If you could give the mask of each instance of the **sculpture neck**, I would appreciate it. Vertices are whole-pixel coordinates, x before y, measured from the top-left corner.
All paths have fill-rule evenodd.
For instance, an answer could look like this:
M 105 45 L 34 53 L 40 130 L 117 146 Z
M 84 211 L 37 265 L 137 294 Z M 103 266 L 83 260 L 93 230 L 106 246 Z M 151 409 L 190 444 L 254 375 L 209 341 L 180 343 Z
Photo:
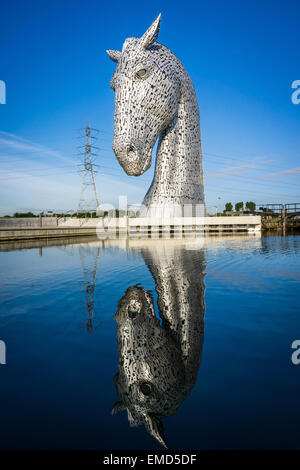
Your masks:
M 183 206 L 185 204 L 204 204 L 203 177 L 201 139 L 200 131 L 199 114 L 197 100 L 193 86 L 188 76 L 189 83 L 182 90 L 181 97 L 179 102 L 177 115 L 174 120 L 171 126 L 163 132 L 160 138 L 157 152 L 155 172 L 153 180 L 148 192 L 145 197 L 144 204 L 148 209 L 152 206 L 173 205 Z

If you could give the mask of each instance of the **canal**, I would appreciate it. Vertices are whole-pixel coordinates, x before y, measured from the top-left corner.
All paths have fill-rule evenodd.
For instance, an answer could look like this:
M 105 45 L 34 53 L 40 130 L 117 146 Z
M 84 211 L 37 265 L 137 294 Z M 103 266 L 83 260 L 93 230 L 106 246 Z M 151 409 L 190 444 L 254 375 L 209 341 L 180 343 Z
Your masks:
M 0 402 L 1 430 L 0 449 L 162 449 L 165 444 L 169 449 L 300 448 L 300 363 L 292 343 L 300 339 L 300 235 L 285 236 L 245 236 L 209 237 L 197 240 L 102 240 L 87 238 L 44 242 L 22 242 L 0 246 L 0 339 L 5 345 L 5 364 L 0 365 Z

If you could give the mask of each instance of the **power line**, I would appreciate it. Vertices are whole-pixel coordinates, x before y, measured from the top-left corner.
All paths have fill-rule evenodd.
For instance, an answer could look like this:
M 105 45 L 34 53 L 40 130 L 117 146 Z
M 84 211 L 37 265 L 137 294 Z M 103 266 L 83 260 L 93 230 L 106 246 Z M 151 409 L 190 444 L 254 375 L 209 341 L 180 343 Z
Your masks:
M 275 193 L 269 192 L 265 192 L 258 190 L 239 188 L 234 190 L 234 189 L 222 186 L 215 187 L 206 185 L 205 187 L 206 191 L 209 189 L 213 189 L 218 191 L 223 190 L 229 192 L 235 193 L 236 194 L 239 192 L 245 192 L 249 193 L 252 192 L 263 194 L 268 196 L 287 197 L 292 197 L 299 198 L 300 194 L 296 195 L 289 194 L 289 195 L 282 193 L 277 192 Z
M 225 177 L 232 179 L 242 179 L 247 180 L 251 182 L 253 181 L 257 184 L 265 185 L 268 184 L 274 185 L 274 182 L 266 180 L 262 180 L 261 178 L 249 177 L 248 177 L 241 175 L 229 175 L 223 174 L 225 175 L 220 175 L 220 178 Z M 57 166 L 45 168 L 31 168 L 30 171 L 46 171 L 55 169 L 60 168 L 71 168 L 74 166 L 72 165 L 65 165 L 63 166 Z M 297 184 L 285 182 L 280 181 L 282 182 L 276 182 L 277 187 L 279 185 L 292 186 L 299 187 L 299 185 Z M 109 166 L 103 165 L 100 166 L 103 168 L 109 169 L 118 173 L 122 169 Z M 7 179 L 12 179 L 21 178 L 24 176 L 10 177 L 9 176 L 4 178 Z M 121 174 L 115 175 L 116 176 L 123 176 L 122 172 Z M 206 177 L 207 179 L 211 176 L 207 175 Z M 29 177 L 35 176 L 33 175 L 29 175 Z M 218 170 L 221 171 L 223 170 Z
M 274 183 L 274 182 L 266 180 L 264 180 L 261 178 L 249 177 L 241 175 L 228 175 L 224 174 L 223 177 L 221 174 L 221 178 L 240 179 L 249 181 L 250 183 L 255 182 L 256 185 L 261 185 L 265 186 L 266 184 L 270 184 L 274 186 L 275 183 L 278 186 L 282 185 L 289 186 L 294 186 L 298 188 L 299 188 L 299 184 L 296 184 L 284 182 L 278 182 Z M 210 178 L 209 174 L 205 177 L 210 180 Z
M 208 155 L 210 158 L 205 160 L 205 164 L 210 162 L 212 157 L 220 158 L 227 161 L 229 160 L 236 161 L 240 163 L 247 163 L 247 160 L 237 159 L 231 157 L 227 157 L 214 154 L 206 153 L 204 153 L 204 155 Z M 272 169 L 277 171 L 275 172 L 279 172 L 284 170 L 283 168 L 279 168 L 273 165 L 271 165 L 257 161 L 257 165 L 258 163 L 261 167 L 268 168 L 274 168 Z M 250 158 L 249 157 L 248 161 L 254 161 L 254 162 L 256 161 Z M 214 160 L 218 163 L 219 163 L 218 160 Z
M 17 179 L 24 179 L 33 178 L 37 178 L 45 176 L 55 176 L 63 174 L 77 173 L 78 175 L 78 170 L 74 170 L 74 171 L 61 172 L 57 173 L 47 173 L 35 175 L 30 175 L 25 173 L 25 174 L 21 176 L 11 177 L 7 177 L 0 179 L 2 181 L 12 180 Z M 24 176 L 25 175 L 27 176 Z
M 267 181 L 260 178 L 250 177 L 239 175 L 229 175 L 230 179 L 243 180 L 254 182 L 258 185 L 275 184 L 271 181 Z M 12 177 L 8 176 L 2 178 L 2 181 L 17 179 L 35 178 L 43 176 L 52 176 L 57 175 L 57 173 L 41 173 L 43 174 L 36 175 L 26 174 Z M 203 154 L 214 158 L 226 160 L 227 163 L 230 160 L 240 162 L 246 164 L 245 160 L 211 153 L 205 152 Z M 109 172 L 99 174 L 102 176 L 122 177 L 123 175 L 118 173 L 122 168 L 107 166 L 103 165 L 102 167 L 117 173 L 113 174 Z M 61 166 L 45 168 L 34 168 L 29 171 L 51 171 L 57 168 L 72 168 L 74 165 L 68 165 L 64 166 Z M 232 188 L 219 186 L 215 189 L 222 189 L 229 192 L 235 192 L 239 191 L 248 192 L 252 190 L 243 188 L 241 188 L 234 190 Z M 144 180 L 135 180 L 135 183 L 150 184 L 153 176 L 150 177 L 146 176 Z M 276 186 L 299 186 L 296 184 L 285 182 L 275 182 Z M 271 192 L 262 191 L 255 189 L 256 192 L 267 195 L 275 195 L 275 193 Z M 273 165 L 257 162 L 262 166 L 270 168 L 275 168 Z M 112 154 L 112 150 L 103 148 L 102 151 Z M 206 188 L 214 188 L 206 180 Z M 76 171 L 71 171 L 69 172 L 60 173 L 58 174 L 76 173 Z M 276 196 L 283 196 L 283 192 L 279 194 L 277 190 Z M 107 159 L 111 157 L 103 155 L 103 159 Z M 18 159 L 26 164 L 27 162 L 23 159 Z M 104 131 L 100 131 L 101 133 L 108 134 Z M 16 161 L 17 159 L 13 160 L 10 160 L 10 162 Z M 37 149 L 32 152 L 37 153 Z M 224 177 L 229 177 L 225 173 Z M 100 139 L 104 141 L 109 139 Z M 211 161 L 211 157 L 208 161 L 207 162 Z M 292 195 L 287 196 L 292 198 Z M 0 161 L 3 161 L 1 157 Z
M 67 171 L 69 172 L 51 173 L 44 173 L 37 175 L 31 175 L 25 174 L 21 176 L 10 177 L 6 177 L 1 179 L 0 180 L 4 181 L 9 180 L 19 179 L 38 178 L 44 176 L 54 176 L 64 174 L 69 174 L 78 173 L 78 171 Z M 213 186 L 209 183 L 206 182 L 205 185 L 206 189 L 224 190 L 228 192 L 232 192 L 236 193 L 241 191 L 244 192 L 249 192 L 254 190 L 252 189 L 247 189 L 243 188 L 233 189 L 228 187 L 220 186 Z M 256 189 L 255 188 L 255 192 L 263 194 L 273 196 L 271 195 L 282 196 L 295 197 L 299 197 L 299 195 L 295 196 L 296 195 L 287 195 L 282 193 L 276 192 L 277 193 L 261 191 Z M 118 175 L 107 172 L 105 173 L 99 173 L 99 176 L 111 176 L 115 177 L 120 175 Z M 151 179 L 145 181 L 137 180 L 138 183 L 147 184 L 151 184 Z

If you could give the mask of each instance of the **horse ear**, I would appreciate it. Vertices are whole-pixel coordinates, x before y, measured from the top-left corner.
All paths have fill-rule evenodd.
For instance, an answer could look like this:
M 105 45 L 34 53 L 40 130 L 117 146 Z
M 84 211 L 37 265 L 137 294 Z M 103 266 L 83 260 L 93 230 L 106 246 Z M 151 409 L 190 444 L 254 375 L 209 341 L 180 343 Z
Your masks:
M 164 429 L 162 421 L 157 417 L 153 415 L 146 414 L 145 416 L 144 414 L 145 420 L 145 424 L 146 428 L 152 437 L 154 437 L 166 450 L 167 448 L 166 442 L 165 440 Z
M 112 409 L 112 410 L 111 414 L 114 415 L 121 411 L 122 411 L 126 410 L 126 406 L 120 401 L 119 401 L 115 403 Z
M 140 43 L 142 47 L 146 49 L 148 47 L 154 43 L 158 37 L 160 28 L 161 14 L 159 14 L 155 21 L 151 25 L 140 39 Z
M 117 50 L 108 50 L 106 51 L 111 60 L 115 62 L 119 62 L 119 61 L 121 57 L 121 52 Z

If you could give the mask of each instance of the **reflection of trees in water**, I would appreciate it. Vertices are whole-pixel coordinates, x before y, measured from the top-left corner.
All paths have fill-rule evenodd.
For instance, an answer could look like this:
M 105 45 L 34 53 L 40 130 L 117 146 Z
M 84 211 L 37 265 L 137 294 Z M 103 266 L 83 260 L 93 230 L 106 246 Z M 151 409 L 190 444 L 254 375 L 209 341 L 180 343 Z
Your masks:
M 99 325 L 95 326 L 94 323 L 95 316 L 94 301 L 94 297 L 96 281 L 96 275 L 98 267 L 98 263 L 100 254 L 100 245 L 96 248 L 89 247 L 88 245 L 80 245 L 78 248 L 83 277 L 83 280 L 85 288 L 85 299 L 87 314 L 85 325 L 80 326 L 86 328 L 88 333 L 91 334 L 94 329 L 96 330 Z
M 117 338 L 119 353 L 119 370 L 114 379 L 120 400 L 113 407 L 113 414 L 126 409 L 130 426 L 144 425 L 149 433 L 162 445 L 166 447 L 163 424 L 161 418 L 174 414 L 179 406 L 190 393 L 195 384 L 200 365 L 203 341 L 205 304 L 204 299 L 204 266 L 205 262 L 203 250 L 191 251 L 177 248 L 171 245 L 159 243 L 155 246 L 142 248 L 142 255 L 155 281 L 158 298 L 158 305 L 160 320 L 155 316 L 153 295 L 140 285 L 130 286 L 119 302 L 115 320 L 117 324 Z

